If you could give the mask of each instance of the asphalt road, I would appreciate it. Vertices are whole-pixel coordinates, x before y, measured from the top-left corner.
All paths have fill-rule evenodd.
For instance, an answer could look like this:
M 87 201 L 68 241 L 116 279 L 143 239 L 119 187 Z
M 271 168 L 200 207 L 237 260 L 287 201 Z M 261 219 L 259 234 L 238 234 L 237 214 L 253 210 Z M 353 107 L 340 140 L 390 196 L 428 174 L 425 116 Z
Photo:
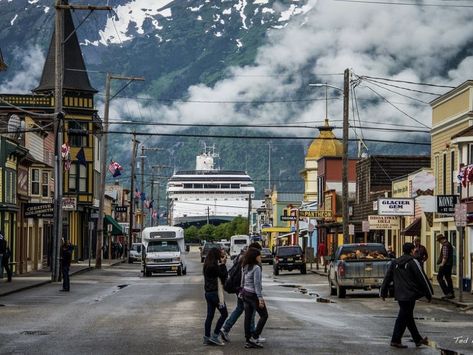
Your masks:
M 222 347 L 202 345 L 202 339 L 206 308 L 203 292 L 201 265 L 198 253 L 189 253 L 188 275 L 180 277 L 171 274 L 142 278 L 137 264 L 125 264 L 101 271 L 94 271 L 73 277 L 70 294 L 59 292 L 60 285 L 51 284 L 0 298 L 0 354 L 241 354 L 252 352 L 263 354 L 414 354 L 440 354 L 438 347 L 473 355 L 473 313 L 459 311 L 452 306 L 419 302 L 416 309 L 417 323 L 422 335 L 433 339 L 432 346 L 416 349 L 407 332 L 404 341 L 410 348 L 406 350 L 399 350 L 388 347 L 398 305 L 392 300 L 384 302 L 378 298 L 376 292 L 349 292 L 343 301 L 331 296 L 325 278 L 311 273 L 305 275 L 283 272 L 277 277 L 272 276 L 270 266 L 264 266 L 264 292 L 269 311 L 269 320 L 263 334 L 268 340 L 263 350 L 244 349 L 243 316 L 231 332 L 231 342 Z M 227 303 L 230 312 L 235 304 L 235 295 L 227 295 Z M 455 341 L 455 337 L 469 338 L 466 344 Z

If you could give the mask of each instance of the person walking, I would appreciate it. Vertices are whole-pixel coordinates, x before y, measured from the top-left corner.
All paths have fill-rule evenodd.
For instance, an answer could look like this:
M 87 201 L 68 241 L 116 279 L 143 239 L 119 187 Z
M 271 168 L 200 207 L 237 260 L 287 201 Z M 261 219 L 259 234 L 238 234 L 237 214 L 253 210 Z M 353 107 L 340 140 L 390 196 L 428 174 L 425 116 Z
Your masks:
M 63 283 L 63 288 L 59 291 L 68 292 L 70 291 L 70 284 L 69 273 L 72 257 L 72 249 L 70 243 L 67 241 L 63 241 L 62 247 L 61 250 L 61 254 L 62 264 L 61 264 Z
M 241 286 L 235 291 L 237 296 L 237 302 L 235 308 L 225 322 L 220 332 L 221 337 L 224 341 L 229 342 L 230 340 L 229 333 L 236 322 L 244 311 L 244 304 L 243 300 L 239 295 L 241 291 Z M 242 264 L 244 256 L 249 248 L 254 248 L 260 250 L 262 249 L 261 245 L 257 242 L 253 242 L 247 247 L 243 248 L 241 252 L 238 256 L 234 261 L 232 268 L 236 270 L 234 277 L 239 279 L 238 285 L 241 285 L 241 272 Z M 256 312 L 254 312 L 252 318 L 251 325 L 250 325 L 252 332 L 255 332 L 255 320 Z M 264 342 L 264 338 L 260 337 L 259 340 L 260 342 Z M 230 275 L 232 274 L 230 270 Z
M 439 234 L 436 239 L 441 244 L 441 248 L 439 257 L 436 264 L 440 266 L 439 267 L 437 278 L 438 282 L 444 294 L 442 298 L 447 299 L 451 299 L 455 298 L 454 293 L 452 277 L 453 259 L 453 247 L 451 244 L 443 234 Z
M 417 235 L 414 239 L 414 245 L 415 247 L 414 252 L 414 256 L 419 262 L 422 267 L 423 267 L 424 262 L 428 260 L 428 254 L 427 250 L 425 246 L 421 245 L 420 239 Z
M 6 250 L 6 241 L 2 231 L 0 229 L 0 278 L 3 279 L 3 260 Z
M 223 298 L 223 284 L 224 286 L 228 274 L 226 266 L 226 253 L 222 253 L 218 247 L 210 249 L 204 262 L 203 270 L 204 278 L 205 297 L 207 304 L 207 314 L 205 322 L 205 332 L 203 340 L 205 345 L 215 344 L 216 345 L 224 345 L 224 343 L 219 339 L 220 331 L 228 315 L 228 313 L 225 302 Z M 211 332 L 212 322 L 217 308 L 220 313 L 220 316 L 215 326 L 213 334 Z
M 9 263 L 10 261 L 11 256 L 12 256 L 10 248 L 8 246 L 8 242 L 6 241 L 4 241 L 5 246 L 2 261 L 3 267 L 5 270 L 7 274 L 7 282 L 11 282 L 12 280 L 12 270 Z
M 416 300 L 425 296 L 430 303 L 433 293 L 433 289 L 418 261 L 414 258 L 414 244 L 406 242 L 403 246 L 403 255 L 391 262 L 384 279 L 380 291 L 380 296 L 384 301 L 388 294 L 389 285 L 394 282 L 394 296 L 399 305 L 399 312 L 396 320 L 390 345 L 396 348 L 408 348 L 402 342 L 402 338 L 407 326 L 417 347 L 428 344 L 428 338 L 421 336 L 416 326 L 413 314 L 415 306 Z
M 249 248 L 243 259 L 242 265 L 241 296 L 244 302 L 245 318 L 245 335 L 246 341 L 245 348 L 261 348 L 263 347 L 262 343 L 258 340 L 268 319 L 268 312 L 262 294 L 262 278 L 261 255 L 260 250 L 253 248 Z M 260 318 L 259 319 L 255 331 L 252 331 L 251 326 L 251 321 L 256 310 Z

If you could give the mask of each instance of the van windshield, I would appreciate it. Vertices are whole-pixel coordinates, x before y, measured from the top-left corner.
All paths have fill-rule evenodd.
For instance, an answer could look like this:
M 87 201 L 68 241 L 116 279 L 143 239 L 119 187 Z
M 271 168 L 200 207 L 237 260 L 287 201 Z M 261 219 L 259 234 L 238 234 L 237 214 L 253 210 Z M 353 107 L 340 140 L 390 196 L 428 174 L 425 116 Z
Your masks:
M 236 239 L 232 242 L 235 244 L 241 245 L 243 244 L 247 244 L 247 240 L 245 239 Z
M 132 250 L 135 251 L 137 251 L 139 254 L 141 251 L 141 244 L 133 244 L 132 246 Z
M 149 252 L 180 252 L 179 247 L 177 243 L 177 241 L 153 241 L 149 243 L 147 250 Z

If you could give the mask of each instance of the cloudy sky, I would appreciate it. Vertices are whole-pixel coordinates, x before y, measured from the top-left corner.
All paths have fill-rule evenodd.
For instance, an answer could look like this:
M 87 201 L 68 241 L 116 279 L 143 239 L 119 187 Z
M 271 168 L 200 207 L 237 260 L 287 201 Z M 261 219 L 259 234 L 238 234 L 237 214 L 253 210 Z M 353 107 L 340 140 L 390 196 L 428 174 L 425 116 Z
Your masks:
M 304 122 L 322 120 L 325 116 L 325 101 L 254 104 L 229 103 L 221 104 L 204 104 L 191 101 L 266 101 L 295 98 L 295 91 L 311 92 L 312 97 L 323 98 L 324 88 L 310 88 L 303 74 L 308 65 L 319 81 L 339 87 L 343 85 L 342 71 L 349 67 L 355 75 L 371 76 L 455 86 L 472 77 L 473 57 L 466 55 L 466 47 L 471 46 L 473 30 L 473 7 L 417 6 L 413 4 L 469 5 L 470 1 L 412 1 L 413 6 L 388 5 L 340 2 L 329 0 L 309 0 L 311 11 L 296 18 L 284 29 L 272 31 L 266 44 L 260 48 L 255 64 L 250 66 L 229 68 L 227 78 L 218 82 L 212 87 L 197 85 L 188 88 L 189 102 L 162 106 L 150 106 L 144 101 L 127 100 L 112 105 L 111 117 L 124 117 L 133 114 L 168 122 L 230 123 Z M 418 101 L 395 94 L 366 81 L 361 81 L 356 88 L 360 118 L 363 125 L 386 122 L 430 128 L 431 109 L 427 103 L 437 96 L 387 87 L 419 100 Z M 19 58 L 28 74 L 18 73 L 11 81 L 0 86 L 0 90 L 19 89 L 25 91 L 35 86 L 41 71 L 41 55 L 35 47 L 29 55 Z M 342 102 L 339 96 L 337 100 L 329 101 L 329 117 L 339 126 L 342 112 Z M 437 93 L 444 93 L 449 89 L 407 85 L 402 83 L 390 83 L 400 86 Z M 380 137 L 379 132 L 363 131 L 365 137 Z M 381 133 L 384 138 L 397 138 L 395 133 Z M 294 134 L 308 136 L 309 132 L 295 129 Z M 329 89 L 329 97 L 338 95 L 336 89 Z M 392 105 L 381 99 L 379 95 L 385 97 Z

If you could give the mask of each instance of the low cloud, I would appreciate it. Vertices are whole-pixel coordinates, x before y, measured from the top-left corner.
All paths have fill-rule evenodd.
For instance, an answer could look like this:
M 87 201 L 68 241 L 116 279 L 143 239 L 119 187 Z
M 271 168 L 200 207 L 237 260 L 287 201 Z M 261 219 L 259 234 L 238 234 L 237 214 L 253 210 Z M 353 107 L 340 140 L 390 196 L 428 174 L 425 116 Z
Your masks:
M 5 93 L 10 93 L 23 94 L 30 93 L 32 89 L 38 86 L 42 71 L 45 59 L 44 54 L 39 46 L 34 46 L 24 49 L 14 49 L 12 53 L 12 57 L 8 70 L 16 73 L 9 79 L 0 84 L 0 92 Z

